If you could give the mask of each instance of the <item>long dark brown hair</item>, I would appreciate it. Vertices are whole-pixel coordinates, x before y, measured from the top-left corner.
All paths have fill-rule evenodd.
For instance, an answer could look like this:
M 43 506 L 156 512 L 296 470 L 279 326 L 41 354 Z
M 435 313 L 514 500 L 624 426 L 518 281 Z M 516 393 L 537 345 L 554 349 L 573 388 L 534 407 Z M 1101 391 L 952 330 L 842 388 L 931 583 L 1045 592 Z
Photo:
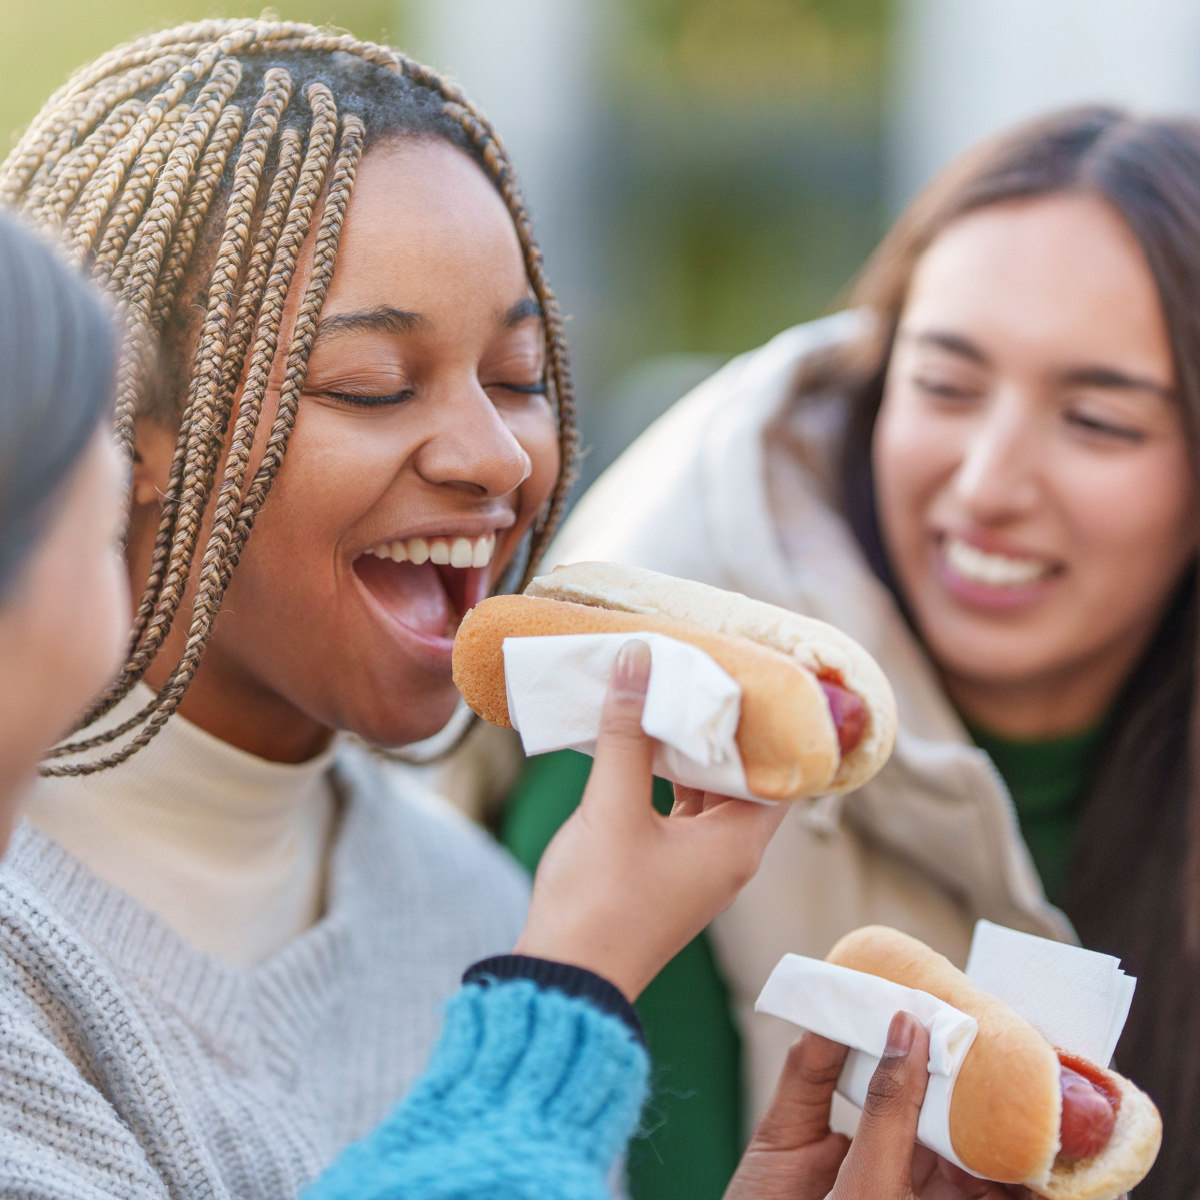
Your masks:
M 1091 778 L 1063 903 L 1085 946 L 1119 956 L 1139 982 L 1133 1006 L 1116 1062 L 1155 1099 L 1164 1117 L 1163 1153 L 1138 1195 L 1173 1200 L 1200 1195 L 1200 836 L 1200 719 L 1194 699 L 1197 652 L 1197 592 L 1194 562 L 1185 572 L 1150 645 L 1132 672 L 1108 717 L 1107 736 Z M 1136 236 L 1157 286 L 1174 360 L 1177 397 L 1200 483 L 1200 121 L 1141 119 L 1111 108 L 1089 107 L 1039 119 L 981 145 L 955 162 L 919 196 L 887 235 L 852 288 L 851 299 L 878 318 L 862 339 L 814 361 L 800 386 L 806 394 L 837 387 L 851 402 L 841 473 L 846 514 L 874 570 L 905 605 L 890 569 L 876 518 L 870 447 L 895 333 L 914 268 L 931 241 L 958 218 L 987 206 L 1062 193 L 1093 195 L 1112 205 Z

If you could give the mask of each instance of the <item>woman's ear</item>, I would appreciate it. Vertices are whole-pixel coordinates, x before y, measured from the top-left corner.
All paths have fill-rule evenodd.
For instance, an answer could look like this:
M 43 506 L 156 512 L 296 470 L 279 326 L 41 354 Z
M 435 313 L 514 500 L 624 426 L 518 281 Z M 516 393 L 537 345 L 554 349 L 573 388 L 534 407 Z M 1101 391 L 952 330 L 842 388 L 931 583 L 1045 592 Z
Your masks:
M 177 434 L 151 417 L 139 417 L 135 423 L 135 443 L 132 470 L 132 501 L 134 506 L 160 506 L 167 487 Z

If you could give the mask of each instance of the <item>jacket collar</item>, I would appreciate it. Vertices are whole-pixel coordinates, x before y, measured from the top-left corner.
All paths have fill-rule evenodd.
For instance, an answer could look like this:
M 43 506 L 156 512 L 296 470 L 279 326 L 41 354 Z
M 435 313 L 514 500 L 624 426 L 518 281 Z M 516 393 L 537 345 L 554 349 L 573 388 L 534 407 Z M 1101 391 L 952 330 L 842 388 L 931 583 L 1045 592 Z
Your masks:
M 730 386 L 713 410 L 702 439 L 700 467 L 707 529 L 728 576 L 725 586 L 835 624 L 860 642 L 879 662 L 895 689 L 901 725 L 893 757 L 874 780 L 844 801 L 844 817 L 864 836 L 881 844 L 960 897 L 972 915 L 1045 936 L 1075 940 L 1068 920 L 1046 901 L 1018 827 L 1011 798 L 987 756 L 972 745 L 924 653 L 887 589 L 873 574 L 846 522 L 833 508 L 821 480 L 831 478 L 842 405 L 820 401 L 794 406 L 797 377 L 807 354 L 853 335 L 862 317 L 845 313 L 785 331 L 730 372 Z

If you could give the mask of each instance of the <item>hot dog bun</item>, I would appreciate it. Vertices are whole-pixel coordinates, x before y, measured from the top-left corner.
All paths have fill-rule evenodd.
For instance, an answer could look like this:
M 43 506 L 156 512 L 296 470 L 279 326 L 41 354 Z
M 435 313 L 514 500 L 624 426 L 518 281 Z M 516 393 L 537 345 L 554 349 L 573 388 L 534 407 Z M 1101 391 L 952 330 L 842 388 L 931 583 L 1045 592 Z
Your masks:
M 785 655 L 809 672 L 832 671 L 865 702 L 870 719 L 863 739 L 853 751 L 841 759 L 825 794 L 853 791 L 875 775 L 891 753 L 897 729 L 896 705 L 890 685 L 876 662 L 858 643 L 831 625 L 736 593 L 638 568 L 611 563 L 585 562 L 560 567 L 547 575 L 534 578 L 525 594 L 641 614 L 662 616 L 754 642 Z
M 1112 1200 L 1141 1181 L 1154 1163 L 1161 1140 L 1161 1122 L 1156 1108 L 1147 1096 L 1126 1078 L 1093 1064 L 1120 1097 L 1115 1126 L 1105 1150 L 1091 1159 L 1058 1159 L 1061 1109 L 1060 1066 L 1056 1049 L 1004 1002 L 976 988 L 963 973 L 925 944 L 894 929 L 870 925 L 846 935 L 830 950 L 827 961 L 925 991 L 977 1019 L 979 1033 L 963 1064 L 954 1087 L 950 1111 L 950 1140 L 960 1160 L 978 1174 L 1005 1183 L 1024 1183 L 1051 1200 Z
M 481 602 L 464 618 L 454 645 L 454 680 L 469 706 L 491 724 L 509 726 L 502 653 L 504 638 L 586 633 L 620 633 L 657 632 L 694 645 L 708 653 L 742 687 L 742 713 L 736 736 L 750 792 L 765 799 L 788 800 L 818 793 L 828 787 L 836 770 L 839 754 L 832 718 L 816 680 L 785 657 L 762 646 L 666 618 L 633 614 L 527 596 L 498 596 Z
M 454 646 L 454 680 L 469 706 L 490 723 L 509 726 L 501 644 L 506 637 L 601 632 L 658 632 L 696 646 L 710 655 L 742 688 L 742 713 L 736 737 L 751 792 L 767 800 L 792 800 L 855 788 L 875 774 L 890 753 L 896 725 L 894 698 L 882 672 L 861 647 L 831 627 L 731 593 L 636 568 L 606 563 L 584 563 L 562 568 L 532 581 L 524 596 L 493 597 L 476 606 L 462 621 Z M 843 758 L 829 706 L 813 671 L 831 672 L 866 703 L 868 721 L 862 740 Z

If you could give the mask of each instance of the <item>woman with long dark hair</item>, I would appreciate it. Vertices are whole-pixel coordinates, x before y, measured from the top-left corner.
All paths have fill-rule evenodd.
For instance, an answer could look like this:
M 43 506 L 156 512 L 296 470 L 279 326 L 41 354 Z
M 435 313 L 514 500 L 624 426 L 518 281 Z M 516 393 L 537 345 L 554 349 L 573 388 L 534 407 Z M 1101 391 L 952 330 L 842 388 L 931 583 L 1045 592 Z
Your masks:
M 1028 123 L 967 153 L 930 185 L 889 232 L 852 291 L 855 312 L 787 332 L 721 371 L 650 429 L 577 507 L 550 559 L 612 558 L 733 588 L 832 621 L 861 640 L 883 664 L 897 692 L 902 727 L 893 761 L 860 793 L 789 816 L 755 881 L 711 930 L 716 964 L 696 954 L 669 999 L 672 1027 L 649 1020 L 650 1045 L 686 1029 L 677 1002 L 719 1005 L 728 986 L 755 1107 L 760 1107 L 786 1047 L 787 1031 L 751 1010 L 766 974 L 785 950 L 822 955 L 842 932 L 871 920 L 899 926 L 962 962 L 977 917 L 1117 955 L 1140 982 L 1116 1063 L 1152 1095 L 1165 1116 L 1164 1152 L 1139 1194 L 1176 1199 L 1200 1189 L 1200 1002 L 1200 797 L 1195 750 L 1196 586 L 1200 438 L 1200 125 L 1090 107 Z M 533 859 L 551 821 L 534 807 L 578 768 L 562 757 L 532 762 L 508 816 L 509 837 Z M 702 1105 L 734 1111 L 734 1089 L 716 1072 Z M 681 1062 L 703 1063 L 721 1041 L 674 1048 Z

